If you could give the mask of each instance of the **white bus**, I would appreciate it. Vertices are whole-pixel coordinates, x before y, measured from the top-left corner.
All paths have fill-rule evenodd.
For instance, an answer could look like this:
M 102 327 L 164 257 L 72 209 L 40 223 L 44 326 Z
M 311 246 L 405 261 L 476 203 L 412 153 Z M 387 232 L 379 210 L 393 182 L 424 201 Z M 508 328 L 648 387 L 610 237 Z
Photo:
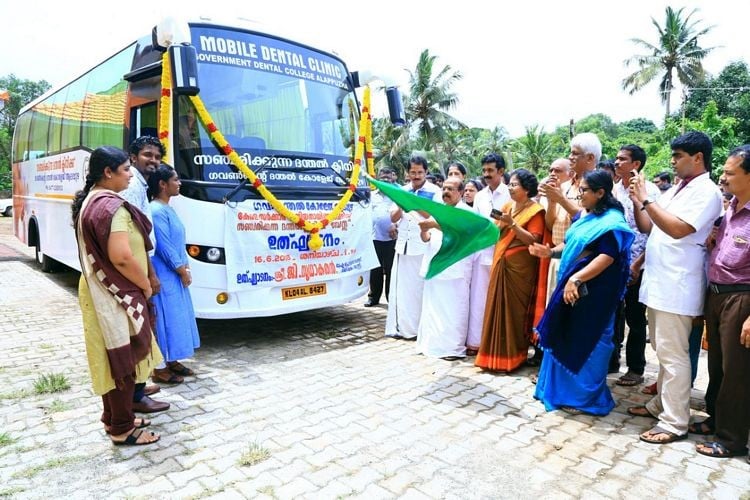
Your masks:
M 173 96 L 169 149 L 171 160 L 182 181 L 181 195 L 173 199 L 173 205 L 186 227 L 187 247 L 194 279 L 191 289 L 197 318 L 222 318 L 268 316 L 341 304 L 362 296 L 368 289 L 368 270 L 378 265 L 372 244 L 368 186 L 362 181 L 345 211 L 322 232 L 324 247 L 316 252 L 308 248 L 309 235 L 279 215 L 229 162 L 196 119 L 192 104 L 186 96 Z M 289 40 L 251 30 L 201 22 L 188 25 L 197 56 L 197 72 L 201 98 L 216 125 L 237 152 L 281 201 L 308 220 L 322 220 L 344 193 L 351 177 L 358 125 L 357 78 L 337 56 Z M 140 39 L 63 87 L 54 89 L 21 110 L 13 139 L 13 212 L 15 236 L 36 249 L 37 260 L 45 272 L 61 264 L 80 270 L 69 208 L 74 193 L 83 187 L 89 153 L 98 146 L 113 145 L 126 149 L 132 140 L 143 135 L 157 136 L 162 61 L 155 34 Z

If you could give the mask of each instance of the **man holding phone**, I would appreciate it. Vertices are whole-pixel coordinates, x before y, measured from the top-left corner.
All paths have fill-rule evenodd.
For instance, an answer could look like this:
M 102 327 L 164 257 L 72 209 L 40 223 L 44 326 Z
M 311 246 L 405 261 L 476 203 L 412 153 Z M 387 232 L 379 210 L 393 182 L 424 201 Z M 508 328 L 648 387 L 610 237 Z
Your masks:
M 470 306 L 469 327 L 466 344 L 467 348 L 467 355 L 472 356 L 476 354 L 480 346 L 488 290 L 490 278 L 490 272 L 493 260 L 494 247 L 489 247 L 474 254 L 470 292 Z M 496 153 L 490 153 L 482 158 L 482 176 L 487 186 L 477 193 L 474 199 L 473 209 L 477 213 L 484 216 L 499 219 L 502 214 L 499 209 L 510 200 L 510 194 L 506 185 L 502 181 L 506 166 L 504 158 Z
M 643 382 L 646 363 L 645 355 L 647 322 L 646 317 L 646 306 L 639 302 L 639 293 L 645 249 L 648 235 L 639 231 L 635 219 L 633 203 L 629 195 L 630 180 L 644 168 L 647 158 L 645 151 L 639 145 L 629 144 L 621 147 L 615 159 L 615 174 L 621 178 L 615 185 L 613 191 L 614 196 L 624 207 L 626 221 L 635 234 L 635 239 L 631 247 L 630 276 L 624 300 L 624 309 L 618 310 L 618 316 L 623 314 L 629 328 L 629 332 L 626 347 L 626 361 L 628 372 L 617 380 L 616 385 L 627 386 L 634 386 Z M 610 365 L 611 371 L 619 367 L 620 350 L 624 339 L 624 322 L 618 317 L 615 322 L 616 331 L 614 337 L 615 348 Z M 648 199 L 655 201 L 661 193 L 658 187 L 651 182 L 644 180 Z

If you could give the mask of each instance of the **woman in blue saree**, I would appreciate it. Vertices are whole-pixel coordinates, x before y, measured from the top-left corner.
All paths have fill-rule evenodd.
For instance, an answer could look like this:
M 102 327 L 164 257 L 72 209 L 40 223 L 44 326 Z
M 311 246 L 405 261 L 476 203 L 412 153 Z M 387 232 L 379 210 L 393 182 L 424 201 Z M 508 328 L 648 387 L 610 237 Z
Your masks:
M 606 383 L 609 359 L 613 348 L 613 341 L 615 312 L 622 299 L 629 274 L 629 252 L 634 236 L 624 218 L 622 205 L 612 196 L 613 180 L 606 171 L 598 170 L 585 174 L 579 189 L 581 204 L 585 210 L 578 214 L 566 234 L 565 242 L 553 249 L 537 243 L 528 249 L 532 254 L 542 258 L 561 256 L 557 287 L 537 328 L 544 355 L 537 382 L 535 397 L 543 402 L 548 411 L 559 409 L 575 414 L 606 415 L 616 406 Z

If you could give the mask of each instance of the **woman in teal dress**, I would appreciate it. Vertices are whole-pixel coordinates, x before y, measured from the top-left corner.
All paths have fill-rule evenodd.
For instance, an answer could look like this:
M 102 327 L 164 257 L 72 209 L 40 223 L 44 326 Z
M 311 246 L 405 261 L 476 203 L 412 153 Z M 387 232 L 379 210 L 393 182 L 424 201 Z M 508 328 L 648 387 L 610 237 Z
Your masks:
M 194 375 L 193 370 L 182 365 L 179 360 L 192 357 L 195 349 L 201 345 L 189 289 L 192 279 L 186 251 L 185 228 L 174 210 L 169 204 L 170 198 L 179 195 L 180 181 L 176 172 L 171 166 L 162 163 L 149 178 L 149 194 L 152 200 L 150 204 L 156 241 L 156 250 L 151 262 L 161 283 L 161 291 L 152 298 L 156 311 L 156 339 L 167 364 L 154 370 L 153 381 L 165 383 L 181 383 L 184 377 Z
M 609 358 L 614 347 L 612 342 L 615 312 L 622 299 L 629 274 L 629 252 L 634 236 L 624 218 L 622 205 L 612 196 L 613 180 L 607 172 L 598 170 L 584 175 L 580 188 L 580 200 L 584 210 L 567 231 L 564 243 L 553 249 L 538 244 L 529 249 L 532 254 L 542 258 L 549 258 L 562 251 L 557 287 L 537 328 L 544 353 L 536 387 L 535 397 L 543 402 L 548 412 L 559 408 L 573 414 L 584 413 L 596 415 L 607 415 L 615 405 L 606 382 Z

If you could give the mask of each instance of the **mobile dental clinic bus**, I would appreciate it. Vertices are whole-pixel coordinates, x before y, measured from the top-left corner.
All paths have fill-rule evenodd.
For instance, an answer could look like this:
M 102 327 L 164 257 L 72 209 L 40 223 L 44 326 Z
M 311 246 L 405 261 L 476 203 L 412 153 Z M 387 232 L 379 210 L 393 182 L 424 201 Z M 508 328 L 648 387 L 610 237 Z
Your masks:
M 138 136 L 158 134 L 160 119 L 170 120 L 168 154 L 182 181 L 181 195 L 171 201 L 186 228 L 187 249 L 193 276 L 191 288 L 196 314 L 199 318 L 230 318 L 275 315 L 346 303 L 368 292 L 368 270 L 378 265 L 372 244 L 368 186 L 361 178 L 343 212 L 324 230 L 322 248 L 313 251 L 309 244 L 310 235 L 279 214 L 238 171 L 199 121 L 192 101 L 177 88 L 172 93 L 171 117 L 160 117 L 163 39 L 190 39 L 187 60 L 175 64 L 174 74 L 196 68 L 190 79 L 217 127 L 243 160 L 286 207 L 308 220 L 322 220 L 348 189 L 357 140 L 359 108 L 355 91 L 362 73 L 350 72 L 338 57 L 309 46 L 257 31 L 199 21 L 181 27 L 169 21 L 66 85 L 51 91 L 20 110 L 13 140 L 13 220 L 16 237 L 34 248 L 42 270 L 51 271 L 61 263 L 80 270 L 70 207 L 74 194 L 83 187 L 91 150 L 106 144 L 125 148 Z M 393 121 L 400 121 L 403 110 L 397 89 L 387 90 Z

